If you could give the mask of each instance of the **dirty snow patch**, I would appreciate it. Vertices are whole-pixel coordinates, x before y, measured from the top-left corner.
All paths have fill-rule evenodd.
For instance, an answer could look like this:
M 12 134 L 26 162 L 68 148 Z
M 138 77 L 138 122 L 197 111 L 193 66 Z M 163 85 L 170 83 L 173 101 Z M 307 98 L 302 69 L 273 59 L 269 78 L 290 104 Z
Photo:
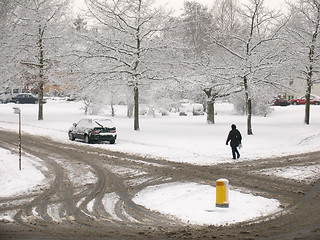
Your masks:
M 320 164 L 316 164 L 318 165 L 304 166 L 295 166 L 280 168 L 273 168 L 259 171 L 258 173 L 261 173 L 266 175 L 279 177 L 289 179 L 300 181 L 303 181 L 310 182 L 319 178 L 320 178 Z

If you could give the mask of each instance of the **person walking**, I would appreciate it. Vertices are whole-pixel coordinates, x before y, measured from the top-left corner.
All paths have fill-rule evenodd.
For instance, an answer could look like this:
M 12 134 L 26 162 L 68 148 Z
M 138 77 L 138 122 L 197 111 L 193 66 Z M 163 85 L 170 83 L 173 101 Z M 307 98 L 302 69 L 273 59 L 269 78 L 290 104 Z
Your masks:
M 240 158 L 240 154 L 237 148 L 241 143 L 242 138 L 241 134 L 237 129 L 235 124 L 232 124 L 231 126 L 231 130 L 228 135 L 226 143 L 227 146 L 230 140 L 230 147 L 231 145 L 233 159 Z

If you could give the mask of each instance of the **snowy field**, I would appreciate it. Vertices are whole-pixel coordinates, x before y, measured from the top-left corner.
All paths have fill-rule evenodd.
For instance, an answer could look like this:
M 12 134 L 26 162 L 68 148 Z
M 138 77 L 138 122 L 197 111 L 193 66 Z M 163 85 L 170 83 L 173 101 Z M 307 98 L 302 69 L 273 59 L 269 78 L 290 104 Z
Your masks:
M 233 106 L 227 103 L 217 103 L 216 108 L 216 124 L 210 126 L 206 122 L 206 116 L 194 116 L 190 113 L 183 117 L 173 114 L 166 116 L 140 116 L 140 131 L 133 131 L 133 119 L 128 119 L 125 115 L 127 109 L 123 106 L 116 106 L 116 117 L 111 117 L 117 126 L 118 138 L 115 144 L 93 144 L 94 147 L 166 159 L 170 161 L 181 162 L 202 165 L 211 165 L 228 162 L 232 163 L 230 147 L 225 145 L 226 138 L 232 123 L 236 124 L 243 137 L 243 147 L 240 151 L 241 157 L 238 161 L 248 160 L 257 161 L 261 158 L 265 158 L 316 151 L 320 149 L 320 106 L 311 106 L 311 122 L 310 126 L 303 124 L 304 112 L 304 106 L 276 107 L 269 117 L 253 117 L 253 136 L 246 136 L 246 117 L 237 115 L 233 110 Z M 224 225 L 252 219 L 262 216 L 273 214 L 279 210 L 280 203 L 276 200 L 257 197 L 250 194 L 243 194 L 236 191 L 230 191 L 230 208 L 226 209 L 215 208 L 215 188 L 211 186 L 201 185 L 194 183 L 178 183 L 157 186 L 145 189 L 135 196 L 134 201 L 149 208 L 166 214 L 170 214 L 190 224 L 205 224 Z M 22 114 L 22 132 L 50 137 L 61 142 L 71 143 L 68 139 L 67 133 L 70 126 L 84 116 L 81 102 L 49 101 L 44 107 L 44 121 L 37 121 L 37 105 L 0 104 L 0 128 L 13 131 L 18 131 L 18 115 L 13 113 L 13 107 L 20 106 Z M 46 184 L 44 177 L 38 169 L 42 160 L 23 157 L 22 171 L 18 171 L 18 156 L 12 154 L 6 150 L 0 148 L 0 182 L 1 188 L 0 197 L 5 197 L 38 188 Z M 265 174 L 292 179 L 312 179 L 319 178 L 319 164 L 313 167 L 288 169 L 270 169 L 263 172 Z M 100 115 L 109 115 L 109 108 Z M 85 144 L 76 140 L 73 144 Z
M 253 117 L 253 136 L 246 135 L 246 116 L 235 115 L 232 105 L 227 103 L 216 104 L 216 124 L 210 126 L 206 122 L 206 116 L 194 116 L 190 113 L 184 117 L 174 114 L 162 117 L 140 116 L 140 131 L 133 131 L 133 120 L 126 117 L 126 106 L 116 106 L 116 117 L 111 117 L 117 126 L 118 138 L 115 145 L 99 144 L 94 146 L 106 149 L 155 157 L 177 162 L 185 162 L 200 165 L 209 165 L 223 163 L 232 161 L 230 148 L 224 144 L 232 123 L 236 124 L 243 137 L 241 153 L 241 160 L 257 160 L 257 159 L 316 151 L 320 149 L 320 106 L 311 106 L 311 117 L 310 126 L 303 124 L 304 114 L 304 106 L 274 107 L 274 110 L 269 117 Z M 22 113 L 22 131 L 31 134 L 49 136 L 62 142 L 69 142 L 67 135 L 68 129 L 84 115 L 82 102 L 48 102 L 44 107 L 44 121 L 37 121 L 37 105 L 19 105 Z M 16 104 L 0 104 L 0 128 L 18 131 L 18 115 L 13 114 L 13 108 Z M 109 115 L 109 108 L 102 115 Z

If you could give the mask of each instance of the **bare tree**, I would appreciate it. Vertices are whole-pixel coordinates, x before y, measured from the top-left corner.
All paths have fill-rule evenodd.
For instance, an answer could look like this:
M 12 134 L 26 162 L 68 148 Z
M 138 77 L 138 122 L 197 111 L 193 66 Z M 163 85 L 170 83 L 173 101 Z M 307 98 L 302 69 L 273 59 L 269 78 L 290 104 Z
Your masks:
M 99 59 L 101 63 L 110 66 L 104 71 L 100 71 L 96 74 L 110 76 L 115 75 L 120 76 L 122 75 L 121 79 L 126 79 L 126 84 L 133 89 L 134 109 L 134 130 L 139 130 L 139 87 L 144 81 L 148 81 L 159 78 L 156 73 L 159 66 L 154 58 L 157 57 L 156 52 L 164 48 L 160 40 L 161 33 L 167 28 L 167 17 L 161 9 L 155 8 L 152 1 L 148 0 L 120 0 L 116 1 L 100 0 L 86 0 L 89 11 L 97 23 L 96 27 L 97 33 L 95 38 L 90 37 L 92 44 L 90 49 L 87 49 L 84 58 L 88 59 L 92 58 Z
M 26 69 L 24 76 L 29 78 L 29 84 L 32 82 L 37 85 L 35 90 L 38 92 L 39 107 L 38 112 L 38 120 L 43 120 L 43 105 L 44 85 L 49 77 L 48 73 L 50 69 L 54 69 L 58 59 L 52 56 L 56 56 L 59 51 L 57 47 L 57 41 L 62 40 L 63 28 L 60 22 L 64 19 L 63 14 L 63 9 L 65 11 L 69 0 L 24 0 L 22 1 L 18 0 L 14 2 L 18 5 L 14 13 L 16 18 L 15 23 L 16 21 L 16 40 L 15 45 L 19 50 L 19 54 L 17 55 L 17 59 Z
M 237 32 L 239 29 L 241 25 L 239 12 L 240 8 L 238 3 L 237 0 L 215 0 L 214 4 L 212 5 L 214 6 L 211 11 L 213 19 L 213 24 L 215 24 L 216 28 L 225 32 Z
M 280 54 L 279 50 L 275 41 L 279 39 L 278 35 L 280 31 L 284 26 L 284 22 L 280 22 L 280 15 L 265 9 L 263 4 L 265 0 L 250 0 L 249 4 L 244 6 L 241 12 L 240 30 L 231 33 L 228 31 L 224 34 L 220 32 L 219 35 L 214 37 L 215 44 L 224 50 L 229 56 L 229 62 L 234 75 L 238 77 L 241 81 L 241 85 L 243 89 L 246 104 L 247 124 L 247 134 L 252 136 L 252 101 L 253 91 L 257 91 L 259 85 L 277 85 L 275 74 L 273 70 L 274 65 L 279 62 Z
M 290 44 L 289 52 L 291 52 L 294 68 L 298 76 L 304 79 L 306 83 L 305 95 L 306 99 L 305 110 L 305 117 L 304 122 L 309 125 L 310 121 L 310 96 L 313 84 L 319 79 L 319 66 L 320 40 L 319 36 L 320 26 L 320 1 L 316 0 L 301 0 L 296 4 L 291 4 L 291 19 L 288 28 L 288 33 L 287 37 Z
M 212 17 L 207 7 L 199 3 L 190 1 L 186 1 L 184 4 L 184 12 L 182 15 L 182 19 L 181 23 L 184 29 L 183 34 L 183 40 L 194 52 L 196 58 L 201 58 L 208 49 L 210 44 L 210 33 L 212 24 Z
M 183 51 L 184 60 L 187 65 L 183 74 L 184 76 L 183 87 L 189 91 L 195 92 L 198 94 L 205 94 L 206 98 L 207 122 L 209 124 L 215 124 L 214 115 L 214 104 L 216 99 L 223 96 L 222 92 L 226 85 L 217 75 L 218 75 L 216 70 L 217 66 L 213 56 L 220 53 L 212 47 L 212 42 L 210 36 L 215 29 L 213 27 L 213 18 L 208 8 L 199 3 L 186 1 L 184 5 L 184 12 L 181 19 L 180 27 L 182 30 L 182 40 L 185 45 L 184 46 L 187 50 Z M 197 89 L 201 89 L 202 93 L 198 93 Z

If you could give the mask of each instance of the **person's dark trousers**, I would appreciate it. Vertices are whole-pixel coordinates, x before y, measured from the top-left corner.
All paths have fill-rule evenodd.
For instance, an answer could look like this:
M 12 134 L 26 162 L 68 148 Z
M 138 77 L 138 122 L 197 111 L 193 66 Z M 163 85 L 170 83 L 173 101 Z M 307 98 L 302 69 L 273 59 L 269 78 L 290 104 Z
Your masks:
M 239 158 L 240 155 L 238 151 L 237 147 L 231 147 L 232 149 L 232 153 L 233 159 Z

